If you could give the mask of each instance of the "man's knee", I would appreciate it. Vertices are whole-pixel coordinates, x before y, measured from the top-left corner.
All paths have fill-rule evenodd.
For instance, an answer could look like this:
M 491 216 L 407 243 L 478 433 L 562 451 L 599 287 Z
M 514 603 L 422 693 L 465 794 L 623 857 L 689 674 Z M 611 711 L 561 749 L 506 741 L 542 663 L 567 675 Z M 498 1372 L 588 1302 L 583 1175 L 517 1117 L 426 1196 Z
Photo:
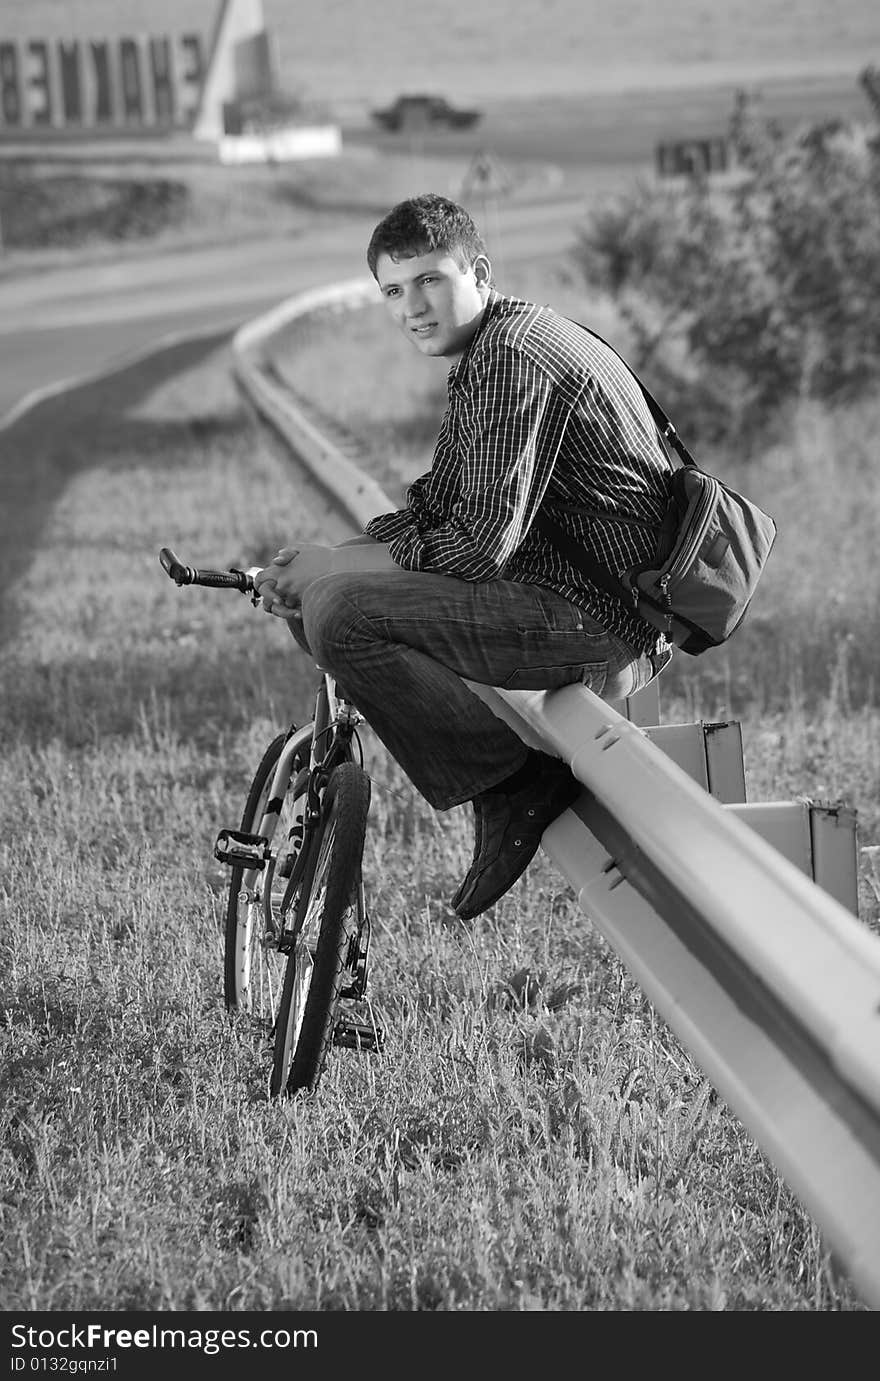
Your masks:
M 324 576 L 312 582 L 305 591 L 302 600 L 303 629 L 314 657 L 320 662 L 330 653 L 343 647 L 355 637 L 360 615 L 357 605 L 357 588 L 362 579 L 358 574 L 343 573 Z

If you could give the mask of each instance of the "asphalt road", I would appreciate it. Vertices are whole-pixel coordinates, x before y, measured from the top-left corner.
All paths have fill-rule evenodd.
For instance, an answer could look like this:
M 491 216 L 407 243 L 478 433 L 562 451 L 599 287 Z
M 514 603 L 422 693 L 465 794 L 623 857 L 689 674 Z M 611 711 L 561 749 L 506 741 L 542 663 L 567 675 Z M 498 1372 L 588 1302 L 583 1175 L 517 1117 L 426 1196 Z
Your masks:
M 0 424 L 31 394 L 111 369 L 172 335 L 228 328 L 231 333 L 236 327 L 294 294 L 331 282 L 366 277 L 363 254 L 376 217 L 351 217 L 302 235 L 133 258 L 75 268 L 61 268 L 0 282 Z M 534 254 L 558 254 L 574 241 L 574 227 L 584 206 L 577 198 L 554 198 L 516 206 L 500 206 L 492 216 L 496 251 L 505 263 Z
M 171 335 L 235 327 L 292 294 L 336 277 L 354 276 L 353 257 L 346 241 L 355 242 L 357 230 L 347 228 L 340 245 L 325 235 L 321 242 L 277 240 L 119 260 L 100 266 L 58 269 L 0 283 L 0 420 L 33 392 L 50 389 L 62 381 L 90 376 L 114 368 L 137 352 L 147 351 Z

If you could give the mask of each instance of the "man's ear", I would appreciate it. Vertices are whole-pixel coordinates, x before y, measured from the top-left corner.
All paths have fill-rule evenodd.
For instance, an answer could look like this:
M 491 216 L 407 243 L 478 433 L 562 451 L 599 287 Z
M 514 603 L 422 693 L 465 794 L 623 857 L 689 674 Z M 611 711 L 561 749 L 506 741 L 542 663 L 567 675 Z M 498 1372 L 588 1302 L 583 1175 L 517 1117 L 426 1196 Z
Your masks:
M 491 284 L 492 276 L 492 270 L 491 263 L 487 255 L 481 254 L 474 260 L 473 267 L 476 283 L 479 289 L 488 291 Z

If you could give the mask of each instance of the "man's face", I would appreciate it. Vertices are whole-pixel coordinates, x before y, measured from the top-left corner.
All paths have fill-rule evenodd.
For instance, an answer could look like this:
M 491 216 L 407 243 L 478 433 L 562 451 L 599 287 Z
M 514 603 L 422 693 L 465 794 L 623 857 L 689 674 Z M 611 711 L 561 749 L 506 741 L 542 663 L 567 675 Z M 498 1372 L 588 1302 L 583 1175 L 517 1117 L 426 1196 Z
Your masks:
M 396 260 L 385 252 L 379 256 L 376 266 L 376 277 L 385 302 L 392 318 L 404 334 L 424 355 L 447 358 L 452 363 L 460 358 L 478 328 L 487 296 L 491 271 L 488 259 L 481 254 L 473 265 L 464 268 L 456 257 L 442 250 Z

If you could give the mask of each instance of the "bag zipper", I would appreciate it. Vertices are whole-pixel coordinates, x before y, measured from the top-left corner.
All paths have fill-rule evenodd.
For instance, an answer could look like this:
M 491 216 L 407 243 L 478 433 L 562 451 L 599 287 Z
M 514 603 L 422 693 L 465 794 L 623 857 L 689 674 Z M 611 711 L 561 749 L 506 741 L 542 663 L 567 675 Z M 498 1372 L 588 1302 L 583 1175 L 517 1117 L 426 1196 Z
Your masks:
M 668 606 L 670 599 L 668 587 L 691 562 L 703 540 L 718 489 L 718 482 L 711 476 L 705 475 L 710 482 L 701 497 L 694 525 L 696 529 L 687 545 L 678 555 L 674 563 L 658 582 Z

